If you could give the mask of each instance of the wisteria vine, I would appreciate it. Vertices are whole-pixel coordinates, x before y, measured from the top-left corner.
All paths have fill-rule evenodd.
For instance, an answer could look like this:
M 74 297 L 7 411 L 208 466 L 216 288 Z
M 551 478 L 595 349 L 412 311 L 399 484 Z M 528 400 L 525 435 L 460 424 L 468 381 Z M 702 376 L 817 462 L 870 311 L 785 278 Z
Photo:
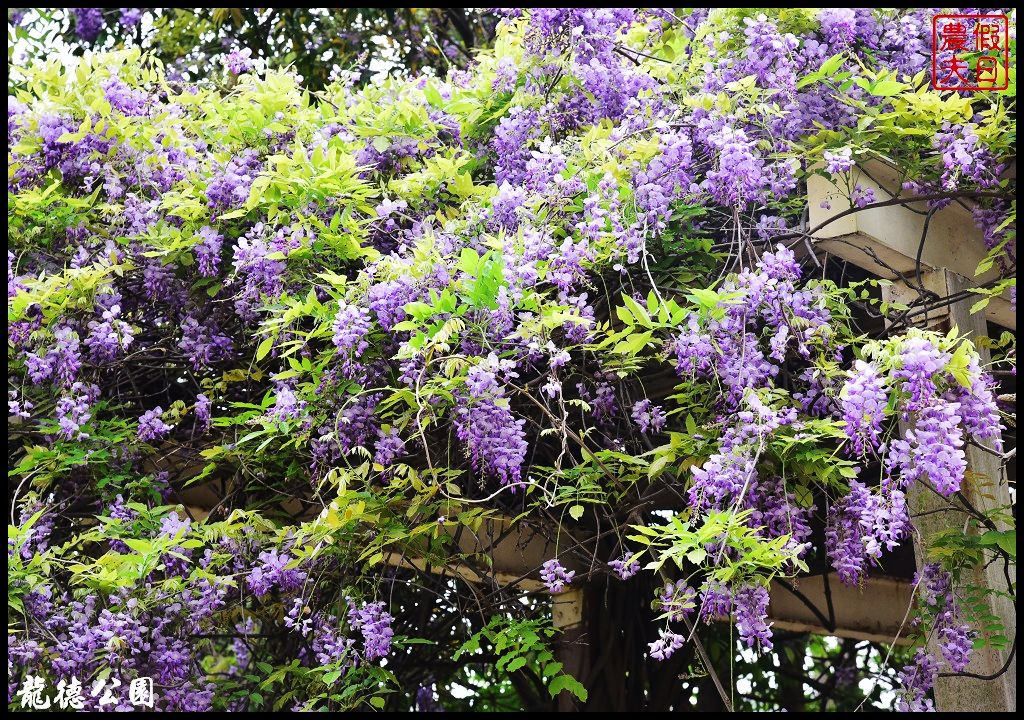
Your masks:
M 975 343 L 960 329 L 897 328 L 884 334 L 863 326 L 889 313 L 865 282 L 851 283 L 816 256 L 807 233 L 805 184 L 812 173 L 832 181 L 843 210 L 870 209 L 887 199 L 849 181 L 855 165 L 882 158 L 901 173 L 902 189 L 937 212 L 954 200 L 969 204 L 995 278 L 980 289 L 1015 298 L 1014 185 L 1004 171 L 1014 151 L 1014 95 L 938 93 L 927 89 L 928 12 L 845 9 L 775 12 L 536 8 L 503 10 L 493 49 L 479 52 L 468 69 L 358 85 L 348 76 L 311 95 L 294 76 L 232 51 L 219 77 L 186 83 L 135 50 L 83 56 L 73 69 L 54 59 L 29 68 L 9 93 L 9 428 L 12 526 L 9 535 L 9 705 L 23 707 L 25 678 L 43 676 L 54 685 L 109 674 L 154 678 L 159 710 L 384 708 L 403 689 L 417 706 L 433 703 L 434 676 L 403 676 L 428 606 L 468 613 L 542 613 L 543 603 L 513 603 L 506 589 L 458 596 L 456 580 L 418 597 L 427 576 L 493 572 L 459 543 L 510 517 L 548 539 L 548 557 L 525 574 L 554 595 L 598 581 L 655 583 L 647 658 L 667 666 L 689 643 L 731 619 L 742 647 L 761 656 L 774 650 L 769 606 L 771 582 L 820 568 L 855 586 L 914 536 L 913 493 L 962 498 L 971 444 L 1002 458 L 1012 407 L 1002 404 L 995 369 L 1011 377 L 1014 349 Z M 925 709 L 940 668 L 963 673 L 984 630 L 972 627 L 955 568 L 938 560 L 920 568 L 914 581 L 923 607 L 914 662 L 898 673 L 900 708 Z M 75 31 L 86 40 L 102 31 L 99 9 L 75 10 Z M 442 653 L 466 627 L 451 619 L 434 641 Z M 550 687 L 583 697 L 558 666 Z M 84 709 L 107 709 L 87 693 Z M 140 22 L 125 8 L 120 23 Z

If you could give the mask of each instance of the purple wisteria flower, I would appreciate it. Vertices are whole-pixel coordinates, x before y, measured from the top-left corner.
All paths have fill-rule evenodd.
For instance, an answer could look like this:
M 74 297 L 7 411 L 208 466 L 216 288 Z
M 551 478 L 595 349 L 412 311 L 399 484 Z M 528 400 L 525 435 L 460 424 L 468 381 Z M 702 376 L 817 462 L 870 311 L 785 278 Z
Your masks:
M 224 59 L 225 66 L 232 75 L 239 75 L 251 71 L 254 66 L 252 60 L 252 51 L 248 48 L 241 48 L 243 49 L 233 51 L 227 54 Z
M 946 620 L 939 630 L 939 644 L 941 653 L 954 672 L 963 672 L 969 665 L 973 649 L 973 644 L 976 633 L 965 624 L 953 622 Z
M 939 649 L 943 657 L 954 672 L 962 672 L 968 667 L 973 650 L 973 643 L 977 633 L 961 621 L 954 592 L 952 576 L 937 563 L 928 563 L 914 576 L 914 584 L 923 602 L 934 615 L 934 629 L 937 633 Z
M 246 582 L 249 588 L 255 595 L 260 596 L 266 595 L 275 586 L 285 592 L 295 590 L 302 586 L 306 578 L 306 572 L 297 567 L 286 567 L 293 563 L 293 559 L 288 552 L 281 552 L 276 548 L 272 548 L 259 554 L 260 564 L 252 569 Z
M 959 411 L 964 427 L 975 440 L 989 440 L 993 450 L 1001 454 L 1003 450 L 1002 432 L 1004 428 L 1000 418 L 1000 412 L 995 400 L 996 384 L 991 375 L 982 371 L 977 355 L 972 355 L 968 361 L 967 372 L 969 388 L 955 382 L 950 393 L 951 399 L 960 405 Z
M 560 562 L 557 558 L 553 558 L 543 563 L 541 571 L 541 577 L 549 592 L 554 593 L 559 593 L 563 592 L 567 584 L 571 584 L 576 571 L 567 570 Z
M 87 42 L 94 42 L 97 38 L 103 27 L 103 16 L 101 8 L 74 8 L 73 11 L 75 18 L 75 32 L 81 39 Z
M 383 601 L 364 604 L 361 608 L 351 605 L 348 614 L 349 622 L 353 629 L 357 630 L 362 634 L 364 642 L 364 658 L 369 661 L 385 657 L 390 653 L 393 631 L 391 624 L 394 619 L 389 613 L 385 611 Z
M 148 442 L 159 439 L 167 435 L 172 428 L 163 421 L 163 409 L 158 406 L 145 412 L 138 420 L 138 438 L 144 442 Z
M 307 402 L 296 395 L 294 389 L 285 383 L 281 383 L 277 387 L 274 406 L 270 410 L 267 415 L 272 421 L 281 422 L 301 418 L 306 409 Z
M 405 442 L 400 436 L 398 428 L 392 428 L 388 433 L 378 429 L 378 438 L 373 461 L 386 467 L 392 464 L 396 458 L 404 454 L 406 450 Z
M 823 156 L 826 162 L 826 171 L 833 174 L 843 173 L 847 172 L 853 167 L 852 150 L 847 147 L 834 152 L 830 151 L 825 151 Z
M 951 356 L 947 353 L 940 351 L 932 341 L 924 337 L 911 336 L 905 342 L 899 357 L 900 367 L 892 374 L 895 379 L 902 381 L 900 386 L 903 392 L 910 396 L 904 407 L 904 419 L 923 408 L 936 392 L 936 377 L 949 363 Z
M 847 584 L 859 584 L 867 569 L 878 561 L 884 550 L 893 551 L 910 530 L 909 511 L 904 493 L 899 489 L 894 487 L 883 493 L 874 492 L 857 480 L 851 480 L 849 494 L 844 498 L 829 508 L 826 525 L 826 549 L 840 580 Z
M 677 622 L 692 614 L 696 609 L 697 592 L 682 579 L 674 583 L 667 583 L 661 592 L 658 601 L 663 612 L 667 614 L 670 621 Z
M 205 276 L 212 277 L 217 274 L 221 258 L 221 252 L 223 237 L 215 230 L 209 226 L 204 226 L 199 231 L 200 242 L 195 247 L 195 251 L 200 273 Z
M 967 467 L 966 457 L 958 403 L 937 399 L 921 412 L 913 428 L 906 431 L 904 438 L 890 442 L 889 453 L 885 459 L 886 483 L 893 483 L 898 478 L 899 487 L 906 488 L 915 481 L 926 479 L 946 498 L 959 490 Z
M 119 21 L 122 26 L 126 28 L 134 28 L 140 23 L 142 16 L 143 8 L 121 8 L 121 12 L 119 17 Z
M 668 418 L 660 406 L 652 404 L 650 400 L 645 398 L 635 403 L 632 411 L 631 416 L 638 426 L 641 432 L 646 434 L 650 431 L 656 433 L 661 431 L 665 425 Z
M 358 356 L 364 352 L 370 345 L 366 338 L 371 326 L 371 321 L 369 311 L 363 308 L 340 301 L 333 325 L 333 344 L 342 351 L 350 352 Z
M 204 393 L 200 393 L 196 396 L 194 408 L 196 421 L 196 428 L 198 432 L 204 433 L 209 430 L 211 422 L 211 401 Z
M 660 638 L 656 641 L 649 644 L 649 656 L 657 660 L 662 661 L 667 659 L 685 644 L 685 638 L 681 635 L 671 631 L 662 629 L 660 632 Z
M 708 581 L 702 588 L 700 594 L 700 602 L 699 619 L 709 622 L 718 617 L 728 617 L 732 614 L 733 598 L 731 591 L 722 583 L 715 581 Z
M 635 575 L 640 569 L 639 561 L 635 560 L 632 552 L 628 551 L 621 558 L 612 560 L 608 564 L 612 571 L 622 580 L 628 579 Z
M 851 203 L 858 208 L 863 208 L 877 201 L 877 197 L 874 188 L 866 187 L 859 183 L 854 186 L 850 196 Z
M 19 399 L 18 390 L 10 389 L 8 393 L 9 416 L 24 419 L 31 417 L 31 411 L 34 407 L 33 403 L 25 399 Z
M 217 321 L 212 318 L 204 318 L 204 322 L 189 314 L 182 321 L 181 325 L 182 337 L 178 344 L 182 352 L 190 359 L 193 369 L 197 371 L 204 366 L 209 366 L 230 359 L 233 353 L 234 347 L 232 339 L 222 332 Z
M 466 381 L 468 393 L 466 403 L 456 410 L 456 431 L 459 439 L 467 445 L 473 467 L 481 472 L 496 477 L 504 484 L 520 484 L 521 473 L 527 450 L 524 427 L 526 420 L 514 418 L 509 410 L 508 403 L 500 378 L 516 377 L 510 362 L 500 360 L 493 354 L 469 370 Z
M 332 529 L 329 548 L 279 509 L 281 492 L 307 503 L 344 467 L 370 467 L 359 496 L 415 505 L 419 484 L 398 483 L 396 467 L 405 460 L 433 494 L 455 482 L 468 499 L 526 512 L 552 488 L 598 483 L 612 514 L 628 520 L 628 497 L 613 488 L 651 438 L 665 432 L 676 458 L 690 529 L 726 514 L 740 524 L 746 541 L 779 550 L 753 558 L 779 566 L 750 568 L 733 535 L 704 540 L 691 576 L 656 589 L 653 608 L 664 622 L 648 657 L 670 659 L 687 641 L 676 625 L 734 619 L 743 646 L 760 654 L 773 649 L 766 578 L 797 573 L 815 529 L 825 540 L 818 550 L 843 583 L 863 584 L 885 553 L 906 544 L 914 531 L 906 497 L 916 481 L 951 497 L 965 482 L 968 442 L 1002 453 L 1004 394 L 968 341 L 916 329 L 880 342 L 862 336 L 850 314 L 851 295 L 800 248 L 802 180 L 809 166 L 831 177 L 837 189 L 821 207 L 867 208 L 878 200 L 875 183 L 845 178 L 887 129 L 862 123 L 893 104 L 853 79 L 927 75 L 933 10 L 823 8 L 810 14 L 740 13 L 734 27 L 708 9 L 519 8 L 504 10 L 495 49 L 447 73 L 366 83 L 330 50 L 333 84 L 310 95 L 289 68 L 256 75 L 265 62 L 229 38 L 162 68 L 129 54 L 81 64 L 73 93 L 28 69 L 9 100 L 9 355 L 11 435 L 35 461 L 11 465 L 19 533 L 9 545 L 10 560 L 35 567 L 9 637 L 9 696 L 31 674 L 62 682 L 113 668 L 121 678 L 153 677 L 159 710 L 247 709 L 259 700 L 231 697 L 231 686 L 289 666 L 332 678 L 332 708 L 378 695 L 379 660 L 391 667 L 397 627 L 386 602 L 338 601 L 347 591 L 395 593 L 395 607 L 412 608 L 416 586 L 350 563 L 330 548 L 359 550 L 386 540 L 358 522 Z M 976 195 L 972 215 L 996 273 L 1010 281 L 1015 269 L 1014 203 L 977 190 L 1002 188 L 1013 114 L 985 112 L 981 100 L 952 97 L 973 111 L 887 153 L 907 171 L 906 194 L 961 191 Z M 971 592 L 933 562 L 915 580 L 922 631 L 935 645 L 900 672 L 899 710 L 924 710 L 939 671 L 971 667 Z M 243 510 L 250 522 L 196 526 L 163 506 L 180 501 L 159 447 L 171 434 L 189 458 L 215 447 L 250 458 L 237 469 L 246 479 L 217 511 Z M 138 538 L 157 543 L 164 555 L 135 582 L 67 588 L 59 557 L 96 531 L 102 543 L 83 562 L 129 559 Z M 63 27 L 85 48 L 143 37 L 163 11 L 140 8 L 72 8 Z M 627 357 L 601 351 L 618 323 L 605 295 L 642 299 L 649 288 L 658 299 L 643 348 Z M 538 573 L 551 594 L 568 591 L 576 576 L 554 557 Z M 642 569 L 637 555 L 620 546 L 606 573 L 627 581 Z M 432 504 L 422 519 L 431 532 L 457 526 L 456 508 Z M 435 705 L 433 677 L 421 674 L 410 688 L 421 711 Z M 856 662 L 835 663 L 836 686 L 856 692 Z M 804 79 L 828 62 L 849 87 Z M 194 84 L 208 53 L 220 54 L 219 76 Z M 53 455 L 46 498 L 30 466 Z M 433 309 L 428 322 L 405 323 L 412 302 Z M 172 426 L 194 395 L 192 432 Z M 998 347 L 993 367 L 1014 368 L 1013 348 Z M 133 416 L 141 397 L 175 406 Z M 229 436 L 211 434 L 214 399 Z M 83 709 L 131 710 L 127 699 L 104 708 L 87 697 Z M 413 42 L 414 65 L 434 59 Z M 667 368 L 680 383 L 645 376 Z M 677 412 L 687 432 L 667 433 Z M 820 469 L 843 471 L 823 487 Z M 502 491 L 530 486 L 528 499 Z M 440 59 L 458 50 L 442 39 Z
M 148 112 L 150 98 L 146 93 L 132 89 L 128 84 L 116 77 L 113 77 L 104 82 L 104 95 L 111 106 L 127 116 L 145 116 Z M 105 187 L 109 195 L 113 197 L 120 197 L 122 190 L 121 186 L 116 186 L 108 179 Z
M 917 712 L 930 711 L 934 709 L 931 699 L 927 698 L 927 694 L 933 687 L 938 676 L 938 664 L 926 650 L 919 648 L 916 653 L 913 664 L 904 667 L 898 674 L 899 679 L 903 687 L 903 692 L 897 703 L 897 710 L 901 712 Z
M 880 443 L 880 433 L 888 398 L 885 382 L 877 366 L 873 363 L 857 360 L 850 378 L 847 381 L 840 394 L 845 424 L 844 430 L 853 443 L 853 452 L 859 455 L 868 450 L 876 450 Z
M 191 551 L 180 546 L 176 546 L 162 556 L 161 561 L 164 565 L 164 570 L 168 575 L 185 577 L 189 572 L 188 568 Z M 172 513 L 161 520 L 160 535 L 176 539 L 183 539 L 191 527 L 191 521 L 187 518 L 179 518 L 176 512 Z
M 88 423 L 92 416 L 92 406 L 100 396 L 99 386 L 77 382 L 70 389 L 69 393 L 57 401 L 56 414 L 60 435 L 68 440 L 84 440 L 90 436 L 80 429 Z
M 764 586 L 758 586 L 740 588 L 734 594 L 734 603 L 737 631 L 741 640 L 750 648 L 757 647 L 763 651 L 772 649 L 770 623 L 766 622 L 768 613 L 769 595 L 768 591 Z

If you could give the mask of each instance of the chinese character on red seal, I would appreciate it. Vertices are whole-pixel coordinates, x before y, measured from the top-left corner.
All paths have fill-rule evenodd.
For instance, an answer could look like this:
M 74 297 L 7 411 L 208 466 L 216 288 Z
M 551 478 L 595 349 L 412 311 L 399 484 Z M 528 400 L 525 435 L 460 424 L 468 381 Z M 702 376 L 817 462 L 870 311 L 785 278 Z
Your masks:
M 968 52 L 968 37 L 966 28 L 964 24 L 958 21 L 955 21 L 944 24 L 941 28 L 939 35 L 940 41 L 939 49 L 943 51 L 964 52 Z
M 957 14 L 941 14 L 933 16 L 932 60 L 932 88 L 939 90 L 976 91 L 983 90 L 1006 90 L 1009 84 L 1009 34 L 1008 19 L 1005 15 Z

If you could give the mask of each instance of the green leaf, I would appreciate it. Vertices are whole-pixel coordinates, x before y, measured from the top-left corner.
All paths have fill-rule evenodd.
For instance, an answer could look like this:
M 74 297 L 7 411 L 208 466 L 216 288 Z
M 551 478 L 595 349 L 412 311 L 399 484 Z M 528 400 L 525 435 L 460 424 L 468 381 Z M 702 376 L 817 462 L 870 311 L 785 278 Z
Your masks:
M 1016 553 L 1016 530 L 1001 531 L 991 530 L 980 536 L 979 541 L 982 545 L 991 547 L 992 545 L 996 545 L 1011 557 L 1015 559 Z
M 553 662 L 544 666 L 542 673 L 542 676 L 545 678 L 551 677 L 560 672 L 563 667 L 563 663 L 559 662 Z
M 1008 531 L 1001 534 L 1001 535 L 997 542 L 1000 548 L 1014 559 L 1016 555 L 1016 542 L 1015 531 Z
M 444 105 L 443 97 L 433 83 L 428 83 L 424 88 L 424 95 L 426 99 L 432 106 L 440 108 Z
M 566 674 L 556 676 L 549 685 L 549 693 L 553 697 L 564 690 L 567 690 L 574 694 L 582 703 L 587 701 L 588 693 L 581 683 L 571 676 Z
M 629 310 L 639 323 L 645 327 L 652 327 L 652 323 L 646 309 L 627 294 L 623 294 L 622 298 L 624 303 Z
M 480 258 L 476 251 L 471 248 L 464 248 L 461 253 L 458 265 L 458 269 L 470 275 L 476 276 L 479 268 Z
M 453 660 L 457 660 L 464 654 L 469 652 L 470 653 L 480 649 L 480 633 L 477 633 L 468 639 L 456 652 L 453 656 Z
M 694 288 L 687 297 L 703 308 L 710 309 L 717 307 L 722 298 L 717 292 L 709 289 L 699 288 Z
M 269 353 L 273 346 L 273 337 L 268 337 L 260 343 L 257 349 L 255 357 L 256 362 L 260 361 Z
M 823 76 L 830 76 L 841 66 L 844 60 L 844 53 L 839 53 L 834 55 L 824 62 L 821 67 L 820 70 Z
M 505 671 L 510 673 L 515 671 L 525 666 L 527 662 L 527 657 L 521 656 L 514 659 L 506 665 Z
M 405 304 L 404 308 L 405 312 L 415 318 L 416 320 L 421 321 L 433 316 L 435 312 L 432 306 L 420 301 L 414 301 Z
M 868 92 L 873 95 L 882 97 L 896 95 L 908 88 L 905 84 L 891 79 L 886 79 L 868 87 Z
M 633 316 L 625 306 L 616 306 L 616 314 L 620 321 L 625 325 L 632 326 L 635 321 Z

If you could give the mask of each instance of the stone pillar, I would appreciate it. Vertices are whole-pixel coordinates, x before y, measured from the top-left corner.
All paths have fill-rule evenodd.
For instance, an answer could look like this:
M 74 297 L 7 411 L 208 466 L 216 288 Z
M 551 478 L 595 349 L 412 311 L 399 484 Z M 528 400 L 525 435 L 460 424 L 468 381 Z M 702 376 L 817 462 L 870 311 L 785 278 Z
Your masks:
M 939 677 L 934 690 L 936 709 L 940 711 L 983 712 L 1012 711 L 1016 709 L 1015 658 L 1005 673 L 992 681 L 965 677 Z M 1011 505 L 1007 479 L 1001 475 L 1000 460 L 992 453 L 969 445 L 965 448 L 968 470 L 962 492 L 972 506 L 982 512 Z M 940 510 L 947 505 L 929 489 L 916 485 L 907 492 L 910 508 L 919 534 L 915 539 L 915 554 L 920 568 L 924 561 L 924 548 L 936 533 L 954 529 L 963 531 L 965 518 L 962 514 Z M 988 334 L 984 314 L 969 314 L 975 298 L 969 297 L 946 308 L 928 313 L 921 325 L 944 332 L 955 326 L 963 334 L 971 338 Z M 926 272 L 922 277 L 924 287 L 942 297 L 950 296 L 970 286 L 965 279 L 945 269 Z M 992 563 L 974 569 L 971 584 L 1006 592 L 1008 571 L 1011 583 L 1016 581 L 1015 567 L 1005 569 L 1001 564 Z M 1006 663 L 1009 651 L 1008 645 L 1003 651 L 989 647 L 975 651 L 967 671 L 979 675 L 991 675 L 1000 671 Z M 1006 597 L 989 596 L 987 601 L 991 612 L 998 618 L 1011 642 L 1016 635 L 1016 617 L 1014 603 Z M 899 302 L 918 293 L 900 282 L 884 290 L 885 300 Z M 983 365 L 990 360 L 987 348 L 977 348 Z M 937 657 L 941 657 L 936 646 L 931 648 Z M 1000 530 L 1009 529 L 1005 524 Z

